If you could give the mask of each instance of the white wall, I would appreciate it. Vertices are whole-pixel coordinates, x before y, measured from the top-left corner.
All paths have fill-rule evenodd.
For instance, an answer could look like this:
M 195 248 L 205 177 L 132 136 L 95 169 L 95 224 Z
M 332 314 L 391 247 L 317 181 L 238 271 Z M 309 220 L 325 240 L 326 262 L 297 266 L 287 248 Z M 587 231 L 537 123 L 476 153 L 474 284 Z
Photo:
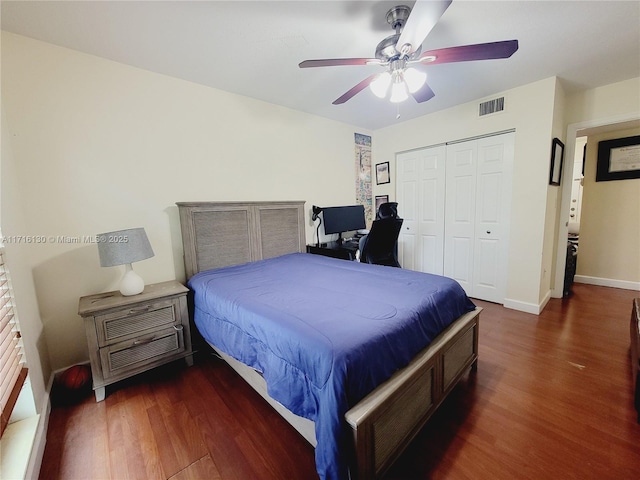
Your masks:
M 32 271 L 53 370 L 88 359 L 85 335 L 77 309 L 79 296 L 115 289 L 123 267 L 99 268 L 96 244 L 68 243 L 56 237 L 65 236 L 75 239 L 108 231 L 140 226 L 145 227 L 156 256 L 133 265 L 148 283 L 184 278 L 177 201 L 216 200 L 307 200 L 307 241 L 313 240 L 314 227 L 309 218 L 311 205 L 351 204 L 355 201 L 354 132 L 370 134 L 355 127 L 105 60 L 20 36 L 2 32 L 2 98 L 16 162 L 15 187 L 26 220 L 20 230 L 3 234 L 42 235 L 46 243 L 25 245 L 24 268 Z
M 48 385 L 51 370 L 48 347 L 38 306 L 32 272 L 28 260 L 28 249 L 26 245 L 14 243 L 7 240 L 5 244 L 6 254 L 6 265 L 10 273 L 15 303 L 14 310 L 21 331 L 25 359 L 29 372 L 18 398 L 0 447 L 3 452 L 1 463 L 2 472 L 7 474 L 7 478 L 34 478 L 38 474 L 44 450 L 50 407 Z M 11 137 L 8 133 L 3 107 L 2 107 L 0 180 L 0 230 L 5 237 L 5 232 L 23 231 L 24 218 L 20 196 L 19 186 L 15 184 L 16 159 L 13 154 Z
M 567 125 L 585 123 L 592 121 L 610 119 L 612 122 L 621 117 L 636 116 L 640 115 L 640 77 L 596 88 L 575 93 L 567 96 L 566 119 Z
M 42 409 L 47 397 L 46 388 L 50 373 L 49 354 L 43 331 L 43 326 L 38 308 L 33 278 L 28 262 L 28 249 L 23 245 L 6 242 L 5 248 L 7 255 L 6 263 L 10 273 L 16 303 L 15 308 L 22 334 L 26 360 L 29 368 L 29 379 L 33 396 L 34 406 L 38 412 Z M 5 237 L 11 232 L 22 230 L 24 225 L 22 205 L 19 199 L 19 190 L 14 181 L 16 172 L 15 158 L 11 146 L 11 137 L 7 134 L 5 116 L 2 111 L 2 129 L 0 179 L 0 230 Z
M 554 131 L 554 103 L 558 94 L 556 78 L 550 78 L 488 97 L 493 98 L 505 94 L 507 107 L 503 113 L 478 118 L 478 101 L 465 104 L 375 131 L 373 145 L 373 163 L 391 162 L 392 184 L 384 189 L 374 186 L 374 195 L 389 193 L 391 198 L 395 198 L 395 154 L 399 152 L 511 129 L 516 129 L 511 228 L 509 256 L 507 298 L 505 305 L 527 311 L 538 311 L 546 294 L 541 288 L 543 284 L 548 291 L 551 262 L 551 253 L 545 253 L 545 234 L 549 213 L 546 208 L 549 197 L 548 183 L 551 143 Z
M 561 213 L 562 185 L 549 185 L 551 153 L 551 142 L 549 142 L 549 166 L 547 174 L 547 198 L 541 268 L 539 298 L 540 304 L 544 306 L 551 297 L 557 253 L 559 233 L 558 225 Z M 560 82 L 556 82 L 556 91 L 554 99 L 551 137 L 557 138 L 565 144 L 563 161 L 567 163 L 565 135 L 566 127 L 564 120 L 566 105 L 566 97 Z M 566 238 L 559 248 L 566 252 Z

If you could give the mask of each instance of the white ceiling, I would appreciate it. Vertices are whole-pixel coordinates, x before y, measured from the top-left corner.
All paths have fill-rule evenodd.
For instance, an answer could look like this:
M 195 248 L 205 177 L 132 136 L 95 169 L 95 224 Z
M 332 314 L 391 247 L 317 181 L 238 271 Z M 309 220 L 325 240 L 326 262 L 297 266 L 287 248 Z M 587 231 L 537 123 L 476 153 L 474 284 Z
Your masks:
M 640 76 L 640 1 L 476 1 L 454 0 L 423 44 L 423 50 L 468 44 L 519 39 L 519 49 L 510 59 L 423 66 L 436 97 L 419 105 L 411 97 L 399 107 L 400 118 L 396 120 L 397 106 L 376 98 L 367 88 L 342 106 L 330 103 L 369 75 L 383 69 L 378 66 L 360 66 L 299 69 L 297 64 L 306 59 L 354 57 L 374 57 L 376 44 L 393 32 L 385 20 L 386 10 L 397 4 L 413 5 L 413 1 L 205 1 L 1 1 L 1 29 L 127 64 L 373 130 L 555 75 L 560 78 L 567 92 L 592 88 Z

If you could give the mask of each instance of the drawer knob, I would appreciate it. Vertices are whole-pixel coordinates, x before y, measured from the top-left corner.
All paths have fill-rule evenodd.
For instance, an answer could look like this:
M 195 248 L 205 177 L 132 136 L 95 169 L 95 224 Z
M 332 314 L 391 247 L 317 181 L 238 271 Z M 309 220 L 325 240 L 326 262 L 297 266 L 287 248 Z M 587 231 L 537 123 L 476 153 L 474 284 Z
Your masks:
M 178 324 L 180 325 L 174 325 L 174 329 L 177 331 L 182 331 L 184 327 L 182 324 Z

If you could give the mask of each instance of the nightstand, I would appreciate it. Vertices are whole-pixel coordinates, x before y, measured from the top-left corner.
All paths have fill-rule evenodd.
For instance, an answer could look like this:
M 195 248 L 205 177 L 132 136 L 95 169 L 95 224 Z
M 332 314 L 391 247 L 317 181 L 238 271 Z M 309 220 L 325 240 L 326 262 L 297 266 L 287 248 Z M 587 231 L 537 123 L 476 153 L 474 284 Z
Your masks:
M 177 359 L 184 358 L 188 366 L 193 364 L 192 349 L 186 296 L 189 290 L 177 281 L 170 281 L 146 286 L 144 291 L 138 295 L 124 296 L 119 292 L 110 292 L 82 297 L 79 302 L 78 313 L 84 320 L 90 358 L 96 402 L 105 399 L 105 386 Z

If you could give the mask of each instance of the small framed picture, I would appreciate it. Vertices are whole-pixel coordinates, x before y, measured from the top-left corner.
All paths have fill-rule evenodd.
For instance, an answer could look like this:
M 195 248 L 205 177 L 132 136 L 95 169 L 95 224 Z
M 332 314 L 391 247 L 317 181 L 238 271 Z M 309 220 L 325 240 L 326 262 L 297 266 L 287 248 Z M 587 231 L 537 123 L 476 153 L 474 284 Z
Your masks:
M 560 182 L 562 170 L 564 148 L 564 144 L 557 138 L 554 138 L 552 143 L 551 156 L 550 173 L 550 177 L 549 184 L 559 186 Z
M 390 183 L 389 162 L 385 162 L 376 164 L 376 184 L 383 184 Z
M 387 195 L 377 195 L 379 196 L 375 196 L 375 212 L 377 212 L 381 204 L 389 202 L 389 196 Z

